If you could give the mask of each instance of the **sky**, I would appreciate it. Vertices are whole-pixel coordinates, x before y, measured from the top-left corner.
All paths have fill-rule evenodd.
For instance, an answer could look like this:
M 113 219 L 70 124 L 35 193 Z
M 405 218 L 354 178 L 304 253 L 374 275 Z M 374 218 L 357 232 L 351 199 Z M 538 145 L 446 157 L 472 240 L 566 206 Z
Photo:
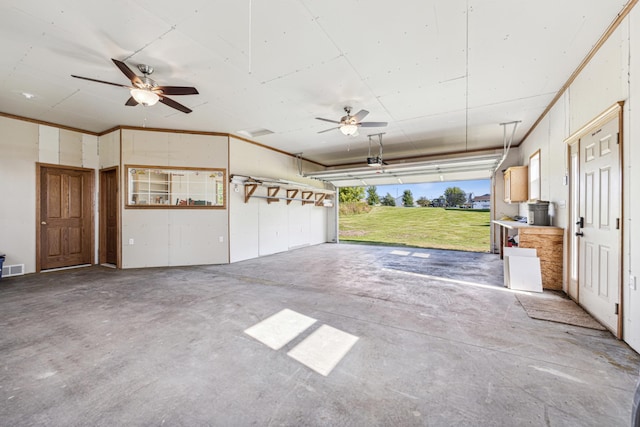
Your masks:
M 430 200 L 443 195 L 446 188 L 456 186 L 462 189 L 466 194 L 473 193 L 475 197 L 490 193 L 491 180 L 487 179 L 482 180 L 459 181 L 453 182 L 437 182 L 414 184 L 380 185 L 375 187 L 380 198 L 384 197 L 387 193 L 391 194 L 394 198 L 402 196 L 405 190 L 410 190 L 415 201 L 421 197 L 425 197 Z

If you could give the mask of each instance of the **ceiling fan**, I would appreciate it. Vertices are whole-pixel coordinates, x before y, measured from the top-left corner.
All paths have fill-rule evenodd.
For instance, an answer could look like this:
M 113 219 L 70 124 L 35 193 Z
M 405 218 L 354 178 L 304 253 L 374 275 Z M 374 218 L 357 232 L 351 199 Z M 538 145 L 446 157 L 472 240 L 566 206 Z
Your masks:
M 140 77 L 123 62 L 115 59 L 111 59 L 114 63 L 131 82 L 131 85 L 126 85 L 99 80 L 91 78 L 74 75 L 72 77 L 100 83 L 123 87 L 130 89 L 131 96 L 124 105 L 131 106 L 141 104 L 145 106 L 151 106 L 159 102 L 185 113 L 191 113 L 192 110 L 181 104 L 167 97 L 167 95 L 190 95 L 199 93 L 195 87 L 175 86 L 160 86 L 154 80 L 149 77 L 154 71 L 152 67 L 141 63 L 137 67 L 142 74 Z
M 362 122 L 362 119 L 368 115 L 369 111 L 365 110 L 361 110 L 354 115 L 350 115 L 351 107 L 347 106 L 343 108 L 347 115 L 344 116 L 338 121 L 317 117 L 315 119 L 337 124 L 340 125 L 339 126 L 320 131 L 317 133 L 324 133 L 338 128 L 344 135 L 358 136 L 358 127 L 382 127 L 387 126 L 387 122 Z

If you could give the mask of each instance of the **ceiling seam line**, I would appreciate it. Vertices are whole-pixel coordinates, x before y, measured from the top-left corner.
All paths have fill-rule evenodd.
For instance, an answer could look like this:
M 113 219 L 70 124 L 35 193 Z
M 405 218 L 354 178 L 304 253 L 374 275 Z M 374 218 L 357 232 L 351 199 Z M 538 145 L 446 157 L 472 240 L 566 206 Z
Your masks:
M 320 24 L 306 4 L 301 0 L 303 6 L 311 16 L 314 22 L 327 38 L 334 46 L 345 60 L 349 66 L 358 77 L 362 83 L 366 86 L 371 95 L 375 98 L 383 109 L 391 118 L 395 120 L 395 118 L 389 111 L 385 105 L 375 93 L 371 87 L 356 68 L 342 49 L 338 45 L 335 41 L 329 34 L 324 27 Z

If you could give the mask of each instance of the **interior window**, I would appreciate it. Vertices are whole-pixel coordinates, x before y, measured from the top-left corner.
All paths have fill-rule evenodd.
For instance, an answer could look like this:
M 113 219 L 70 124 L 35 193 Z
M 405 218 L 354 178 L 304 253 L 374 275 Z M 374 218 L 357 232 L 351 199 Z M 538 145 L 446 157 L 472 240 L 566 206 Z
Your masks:
M 226 173 L 224 169 L 206 169 L 186 168 L 156 167 L 128 165 L 126 171 L 128 180 L 127 191 L 127 207 L 148 208 L 171 208 L 175 207 L 200 208 L 225 208 Z

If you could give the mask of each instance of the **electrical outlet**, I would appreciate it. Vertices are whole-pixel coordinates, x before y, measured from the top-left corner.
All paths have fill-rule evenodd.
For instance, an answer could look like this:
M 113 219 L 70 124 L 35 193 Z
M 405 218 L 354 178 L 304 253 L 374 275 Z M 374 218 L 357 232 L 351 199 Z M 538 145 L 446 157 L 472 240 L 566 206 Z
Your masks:
M 134 240 L 135 239 L 131 238 L 129 240 L 129 245 L 134 245 Z
M 637 285 L 636 282 L 636 278 L 634 275 L 630 275 L 629 282 L 629 286 L 632 290 L 636 290 Z
M 219 236 L 219 242 L 222 243 L 224 242 L 224 238 L 223 236 Z

